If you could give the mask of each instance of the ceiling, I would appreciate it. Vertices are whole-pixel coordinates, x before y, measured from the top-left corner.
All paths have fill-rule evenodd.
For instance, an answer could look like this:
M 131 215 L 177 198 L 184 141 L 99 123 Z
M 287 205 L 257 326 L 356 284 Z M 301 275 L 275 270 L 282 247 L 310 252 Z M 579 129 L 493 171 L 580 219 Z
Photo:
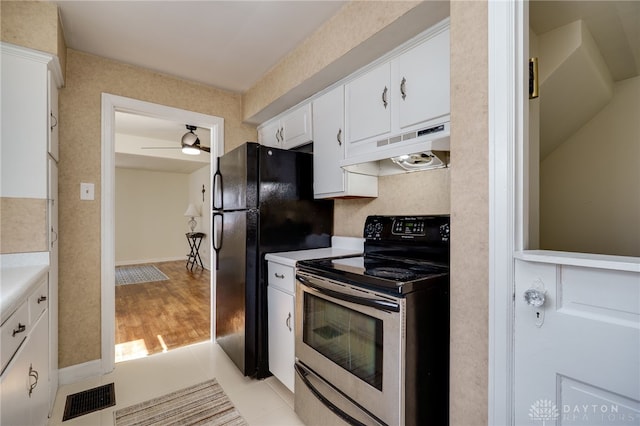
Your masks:
M 340 9 L 347 1 L 319 1 L 77 1 L 55 0 L 59 8 L 67 47 L 231 91 L 242 93 L 251 87 L 284 57 Z
M 608 67 L 614 82 L 640 75 L 640 1 L 544 1 L 536 0 L 530 2 L 529 15 L 530 25 L 534 33 L 540 35 L 557 28 L 580 19 L 584 21 Z
M 115 167 L 120 168 L 126 168 L 189 174 L 201 168 L 210 164 L 210 154 L 203 152 L 196 156 L 184 154 L 181 150 L 181 138 L 187 131 L 185 123 L 181 123 L 139 115 L 120 112 L 115 112 Z M 198 136 L 201 146 L 210 147 L 210 129 L 198 128 L 194 133 Z
M 57 0 L 67 45 L 70 48 L 238 93 L 245 92 L 291 51 L 340 9 L 347 2 L 330 0 L 318 1 L 77 1 Z M 186 132 L 185 123 L 176 123 L 132 114 L 116 113 L 116 167 L 182 173 L 190 173 L 206 165 L 209 156 L 205 153 L 195 157 L 182 154 L 179 148 L 182 135 Z M 202 146 L 209 146 L 209 129 L 197 129 Z M 159 149 L 144 149 L 153 146 Z
M 78 1 L 54 0 L 59 7 L 67 46 L 74 49 L 242 94 L 250 88 L 276 64 L 340 9 L 347 1 L 209 1 Z M 616 81 L 640 74 L 640 1 L 530 1 L 530 26 L 538 35 L 578 19 L 584 19 Z M 154 139 L 159 143 L 179 143 L 185 123 L 160 123 L 144 116 L 120 117 L 116 124 L 116 133 Z M 172 150 L 141 150 L 139 145 L 137 153 L 118 153 L 116 162 L 123 167 L 134 167 L 147 153 L 162 157 L 158 160 L 147 159 L 140 167 L 150 169 L 166 167 L 173 171 L 190 170 L 185 159 L 170 161 L 165 155 Z M 376 38 L 375 46 L 370 44 L 365 47 L 372 56 L 384 41 Z M 197 163 L 189 167 L 200 167 Z

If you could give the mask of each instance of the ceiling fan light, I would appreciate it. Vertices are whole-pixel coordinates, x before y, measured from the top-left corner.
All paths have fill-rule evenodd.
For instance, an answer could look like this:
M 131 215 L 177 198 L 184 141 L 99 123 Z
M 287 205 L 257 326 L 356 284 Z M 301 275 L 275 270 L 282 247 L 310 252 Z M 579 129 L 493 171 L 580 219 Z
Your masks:
M 199 144 L 199 142 L 200 142 L 198 137 L 193 131 L 189 131 L 182 136 L 182 140 L 181 141 L 183 146 L 186 145 L 192 146 L 193 145 Z
M 186 145 L 183 145 L 182 149 L 182 153 L 189 155 L 199 155 L 200 153 L 200 149 L 198 149 L 198 148 Z

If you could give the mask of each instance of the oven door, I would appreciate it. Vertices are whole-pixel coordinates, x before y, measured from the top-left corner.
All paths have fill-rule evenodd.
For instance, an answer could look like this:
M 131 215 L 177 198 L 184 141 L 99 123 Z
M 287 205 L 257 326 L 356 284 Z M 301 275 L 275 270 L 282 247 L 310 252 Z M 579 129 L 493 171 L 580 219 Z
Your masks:
M 297 275 L 295 345 L 297 363 L 307 368 L 331 387 L 384 424 L 393 425 L 404 423 L 403 399 L 404 377 L 404 366 L 405 340 L 402 332 L 405 312 L 405 299 L 380 294 L 304 272 L 299 271 Z M 311 389 L 312 393 L 322 401 L 322 389 Z M 312 382 L 303 380 L 301 382 L 308 386 Z

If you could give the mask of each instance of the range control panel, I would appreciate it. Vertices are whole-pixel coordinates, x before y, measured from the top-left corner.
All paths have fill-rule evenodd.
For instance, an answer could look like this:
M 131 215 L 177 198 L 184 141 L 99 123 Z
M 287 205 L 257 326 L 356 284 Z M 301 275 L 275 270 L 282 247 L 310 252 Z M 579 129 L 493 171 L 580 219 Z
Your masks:
M 433 242 L 449 242 L 449 215 L 438 215 L 436 216 L 369 216 L 365 223 L 363 237 L 368 240 L 385 241 L 411 240 Z

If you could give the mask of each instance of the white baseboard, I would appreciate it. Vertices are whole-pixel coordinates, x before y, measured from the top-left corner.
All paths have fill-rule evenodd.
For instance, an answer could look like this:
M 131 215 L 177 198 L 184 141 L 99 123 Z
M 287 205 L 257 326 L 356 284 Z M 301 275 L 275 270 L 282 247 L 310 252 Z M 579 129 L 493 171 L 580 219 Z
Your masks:
M 114 266 L 120 266 L 135 265 L 151 263 L 156 263 L 172 261 L 178 261 L 182 260 L 186 262 L 186 256 L 181 256 L 179 257 L 158 258 L 154 259 L 144 259 L 136 260 L 116 261 Z
M 59 382 L 59 386 L 75 383 L 84 380 L 102 376 L 101 365 L 102 367 L 101 359 L 88 362 L 67 367 L 58 370 Z

